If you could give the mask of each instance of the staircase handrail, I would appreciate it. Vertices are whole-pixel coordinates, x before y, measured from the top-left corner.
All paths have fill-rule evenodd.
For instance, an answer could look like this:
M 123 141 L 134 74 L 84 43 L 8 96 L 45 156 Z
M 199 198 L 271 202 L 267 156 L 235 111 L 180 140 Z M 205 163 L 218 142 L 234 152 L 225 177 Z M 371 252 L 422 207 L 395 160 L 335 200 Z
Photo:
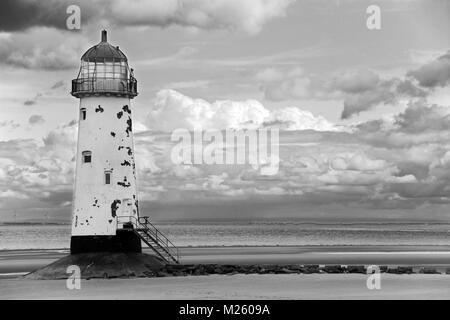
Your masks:
M 144 227 L 144 230 L 150 233 L 154 237 L 156 242 L 167 251 L 170 256 L 175 256 L 178 263 L 180 257 L 178 248 L 160 231 L 149 221 L 149 217 L 145 216 L 137 218 L 134 216 L 117 216 L 117 223 L 119 224 L 120 218 L 127 218 L 133 221 L 129 221 L 131 222 L 137 230 L 140 227 Z

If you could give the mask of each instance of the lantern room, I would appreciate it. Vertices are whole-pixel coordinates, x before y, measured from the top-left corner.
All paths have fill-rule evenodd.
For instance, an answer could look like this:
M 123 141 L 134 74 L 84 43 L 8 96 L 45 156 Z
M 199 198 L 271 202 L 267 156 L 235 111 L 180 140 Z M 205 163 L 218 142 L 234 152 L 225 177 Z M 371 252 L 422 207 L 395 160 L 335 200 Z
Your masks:
M 137 94 L 137 81 L 134 77 L 133 70 L 129 68 L 127 58 L 118 46 L 115 47 L 107 42 L 107 31 L 103 30 L 101 36 L 101 42 L 85 52 L 81 59 L 81 65 L 77 79 L 72 80 L 72 89 L 71 94 L 77 98 L 89 95 L 108 95 L 125 96 L 133 99 Z

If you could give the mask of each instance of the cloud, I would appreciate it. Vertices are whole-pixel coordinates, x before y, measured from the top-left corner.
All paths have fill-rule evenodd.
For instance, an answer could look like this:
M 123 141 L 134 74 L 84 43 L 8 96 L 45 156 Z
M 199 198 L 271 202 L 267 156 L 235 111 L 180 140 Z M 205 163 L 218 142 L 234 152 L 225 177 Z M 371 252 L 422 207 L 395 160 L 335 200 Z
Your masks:
M 132 1 L 118 0 L 113 1 L 101 0 L 88 1 L 84 0 L 73 1 L 65 0 L 61 1 L 51 0 L 45 1 L 25 0 L 7 1 L 2 6 L 2 10 L 0 14 L 0 62 L 6 65 L 28 69 L 51 70 L 61 70 L 74 68 L 78 66 L 80 53 L 93 44 L 88 42 L 84 31 L 94 26 L 98 28 L 98 21 L 102 21 L 103 25 L 120 27 L 133 26 L 157 26 L 161 27 L 178 26 L 189 29 L 216 30 L 239 30 L 252 34 L 258 33 L 267 22 L 277 17 L 285 15 L 286 9 L 294 0 L 248 0 L 244 2 L 236 0 L 158 0 L 148 1 L 136 0 Z M 78 5 L 81 9 L 83 32 L 72 32 L 66 29 L 66 20 L 68 16 L 66 10 L 69 5 Z M 192 54 L 193 48 L 185 47 L 173 57 L 144 61 L 144 64 L 158 64 L 162 62 L 168 62 Z
M 1 4 L 0 19 L 0 31 L 13 31 L 22 30 L 37 26 L 44 26 L 60 28 L 65 27 L 65 21 L 67 17 L 65 13 L 67 6 L 66 1 L 58 1 L 48 0 L 44 1 L 24 0 L 3 0 Z
M 360 87 L 359 90 L 355 88 L 351 91 L 338 87 L 344 94 L 344 108 L 341 115 L 341 119 L 347 119 L 354 115 L 364 111 L 368 111 L 378 105 L 383 104 L 385 105 L 397 103 L 402 98 L 408 99 L 425 97 L 429 94 L 424 90 L 416 86 L 411 82 L 407 80 L 401 80 L 397 78 L 393 78 L 391 79 L 380 79 L 370 87 Z
M 179 192 L 190 199 L 214 199 L 222 197 L 237 199 L 255 199 L 262 196 L 285 197 L 295 197 L 299 203 L 321 205 L 328 204 L 371 208 L 379 210 L 385 208 L 413 208 L 426 203 L 450 202 L 450 198 L 441 198 L 446 191 L 444 180 L 449 174 L 444 165 L 450 163 L 448 155 L 444 156 L 450 146 L 450 126 L 448 126 L 447 108 L 429 104 L 423 99 L 409 104 L 406 110 L 391 119 L 382 119 L 337 132 L 310 130 L 307 121 L 299 122 L 306 127 L 299 127 L 295 130 L 280 130 L 280 168 L 278 174 L 269 178 L 263 176 L 250 167 L 202 165 L 172 170 L 167 162 L 167 151 L 160 151 L 152 158 L 159 170 L 146 177 L 155 183 L 163 185 L 167 192 L 158 196 L 161 201 L 179 201 Z M 169 140 L 170 133 L 163 139 L 158 133 L 157 144 L 170 150 L 172 144 L 161 142 Z M 277 125 L 297 117 L 288 112 Z M 185 106 L 196 106 L 195 100 L 191 99 Z M 175 112 L 177 118 L 192 115 Z M 276 111 L 270 111 L 266 118 L 275 117 Z M 201 108 L 196 111 L 208 113 L 210 109 Z M 301 112 L 295 107 L 291 113 Z M 139 139 L 152 133 L 146 132 Z M 347 82 L 347 88 L 355 88 Z M 261 125 L 267 125 L 267 121 L 263 120 Z M 183 102 L 185 96 L 178 96 Z
M 272 69 L 268 69 L 256 75 L 256 79 L 262 81 L 261 87 L 265 94 L 266 99 L 277 101 L 292 99 L 342 99 L 344 107 L 341 117 L 344 119 L 350 118 L 351 116 L 370 109 L 379 104 L 390 104 L 395 103 L 400 97 L 421 97 L 426 96 L 426 92 L 416 86 L 409 80 L 401 80 L 396 78 L 388 79 L 382 79 L 374 71 L 366 69 L 360 69 L 342 72 L 329 76 L 313 76 L 307 75 L 300 69 L 298 68 L 284 72 Z
M 431 105 L 426 104 L 428 103 L 423 99 L 409 103 L 407 108 L 404 112 L 399 114 L 396 118 L 395 124 L 399 126 L 404 132 L 417 134 L 426 132 L 431 130 L 434 131 L 446 131 L 450 130 L 450 111 L 448 107 L 439 106 L 435 104 Z
M 47 211 L 63 208 L 63 204 L 71 200 L 71 194 L 74 172 L 74 157 L 76 149 L 75 141 L 76 135 L 76 127 L 65 124 L 49 132 L 43 142 L 32 139 L 17 139 L 5 141 L 0 141 L 0 197 L 6 208 L 17 208 L 40 212 L 43 207 Z M 20 206 L 16 202 L 20 200 Z
M 321 123 L 320 118 L 296 108 L 267 109 L 256 101 L 217 101 L 211 103 L 201 99 L 193 99 L 175 91 L 167 90 L 158 93 L 156 108 L 147 119 L 149 131 L 144 128 L 134 136 L 140 195 L 143 206 L 164 206 L 176 204 L 192 204 L 197 208 L 203 203 L 228 203 L 242 201 L 264 207 L 269 203 L 292 203 L 292 216 L 300 216 L 299 207 L 321 211 L 328 207 L 334 213 L 339 207 L 350 211 L 349 215 L 362 215 L 369 210 L 376 210 L 378 215 L 385 211 L 397 213 L 402 210 L 450 204 L 450 151 L 450 108 L 429 103 L 424 99 L 411 102 L 403 112 L 391 118 L 384 118 L 335 131 L 333 124 Z M 69 213 L 74 170 L 74 157 L 76 149 L 76 120 L 52 129 L 41 141 L 30 139 L 0 141 L 0 186 L 3 211 L 12 208 L 41 208 Z M 280 166 L 276 175 L 266 177 L 249 165 L 181 165 L 172 163 L 170 155 L 174 145 L 167 128 L 200 125 L 210 128 L 231 125 L 242 128 L 257 126 L 276 126 L 281 129 L 279 150 Z M 249 213 L 258 217 L 261 211 L 253 208 Z M 351 90 L 356 87 L 346 81 L 345 86 Z M 281 215 L 286 212 L 274 211 L 271 216 Z M 186 211 L 180 210 L 182 217 L 188 218 Z M 225 112 L 226 121 L 220 116 Z
M 80 53 L 90 46 L 86 39 L 78 33 L 72 33 L 71 37 L 67 37 L 65 33 L 54 29 L 42 27 L 38 28 L 34 28 L 26 32 L 20 32 L 10 33 L 8 37 L 0 37 L 0 63 L 16 67 L 27 69 L 52 70 L 62 70 L 75 68 L 79 66 L 79 59 Z
M 65 85 L 65 81 L 61 80 L 59 81 L 57 81 L 53 86 L 52 85 L 50 89 L 52 90 L 57 89 L 64 86 Z
M 321 116 L 314 116 L 311 112 L 294 107 L 284 107 L 286 108 L 277 109 L 271 112 L 270 116 L 265 121 L 263 125 L 266 127 L 277 127 L 282 130 L 305 130 L 328 131 L 336 131 L 340 130 L 333 124 Z
M 153 109 L 148 115 L 146 124 L 148 128 L 168 132 L 177 129 L 182 128 L 190 130 L 199 129 L 207 130 L 238 129 L 254 129 L 266 127 L 277 127 L 283 130 L 303 130 L 334 131 L 338 130 L 334 125 L 321 116 L 315 116 L 308 111 L 302 110 L 296 107 L 290 107 L 273 110 L 266 109 L 260 102 L 253 100 L 238 101 L 226 100 L 219 100 L 211 103 L 202 99 L 193 99 L 174 90 L 161 90 L 157 94 Z
M 4 128 L 7 127 L 12 129 L 16 129 L 16 128 L 20 127 L 20 124 L 15 122 L 14 120 L 11 120 L 7 121 L 0 121 L 0 128 Z
M 330 166 L 335 170 L 349 170 L 368 171 L 381 170 L 386 169 L 387 165 L 386 161 L 382 160 L 375 160 L 368 158 L 364 153 L 358 152 L 360 153 L 352 153 L 339 156 L 331 160 Z
M 34 27 L 51 27 L 65 30 L 67 17 L 66 8 L 73 4 L 80 6 L 83 23 L 96 23 L 100 21 L 108 21 L 113 24 L 124 26 L 157 26 L 161 27 L 178 26 L 205 30 L 218 29 L 239 29 L 251 34 L 258 33 L 267 22 L 275 18 L 285 16 L 287 7 L 295 0 L 248 0 L 244 1 L 232 0 L 156 0 L 149 1 L 139 0 L 116 0 L 112 1 L 106 0 L 97 0 L 59 1 L 53 0 L 43 1 L 21 0 L 7 0 L 2 2 L 2 10 L 0 14 L 0 31 L 12 31 L 23 30 Z
M 43 96 L 43 94 L 39 92 L 33 97 L 33 98 L 25 100 L 23 103 L 23 105 L 28 106 L 32 106 L 37 104 L 39 99 Z
M 408 72 L 407 75 L 417 80 L 421 86 L 429 88 L 439 87 L 443 87 L 450 83 L 450 50 L 448 52 L 440 56 L 435 60 L 426 64 L 415 70 Z
M 41 124 L 45 123 L 45 118 L 44 120 L 43 116 L 39 115 L 32 115 L 31 117 L 30 115 L 29 121 L 28 119 L 29 124 L 34 125 Z
M 286 8 L 293 1 L 289 0 L 248 0 L 244 2 L 236 0 L 184 0 L 180 1 L 170 0 L 144 1 L 143 0 L 131 1 L 120 0 L 112 3 L 111 10 L 117 22 L 127 25 L 154 25 L 164 27 L 174 25 L 204 29 L 240 29 L 252 34 L 259 32 L 264 24 L 271 19 L 285 15 Z
M 29 100 L 25 100 L 23 104 L 26 106 L 31 106 L 37 104 L 37 101 L 35 100 L 27 99 Z
M 425 98 L 431 93 L 430 89 L 438 86 L 443 87 L 450 83 L 450 51 L 435 60 L 422 66 L 419 69 L 407 72 L 403 78 L 395 77 L 382 78 L 375 71 L 367 69 L 357 69 L 325 75 L 306 74 L 301 68 L 288 69 L 280 69 L 268 68 L 258 72 L 255 76 L 266 99 L 274 101 L 310 99 L 331 99 L 343 101 L 342 119 L 347 119 L 362 112 L 367 111 L 379 105 L 395 104 L 401 99 Z

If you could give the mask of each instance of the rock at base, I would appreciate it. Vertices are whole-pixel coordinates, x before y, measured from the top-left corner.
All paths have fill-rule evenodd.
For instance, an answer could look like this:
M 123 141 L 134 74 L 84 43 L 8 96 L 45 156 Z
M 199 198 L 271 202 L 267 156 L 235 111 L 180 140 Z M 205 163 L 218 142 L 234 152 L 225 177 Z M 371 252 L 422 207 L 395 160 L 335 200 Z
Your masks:
M 112 278 L 135 277 L 147 277 L 156 273 L 165 267 L 166 263 L 157 256 L 147 254 L 128 252 L 124 253 L 108 252 L 98 252 L 94 253 L 82 253 L 69 255 L 58 260 L 49 265 L 25 275 L 25 279 L 43 280 L 62 279 L 66 279 L 74 273 L 66 271 L 68 267 L 74 265 L 80 268 L 82 279 L 99 278 Z

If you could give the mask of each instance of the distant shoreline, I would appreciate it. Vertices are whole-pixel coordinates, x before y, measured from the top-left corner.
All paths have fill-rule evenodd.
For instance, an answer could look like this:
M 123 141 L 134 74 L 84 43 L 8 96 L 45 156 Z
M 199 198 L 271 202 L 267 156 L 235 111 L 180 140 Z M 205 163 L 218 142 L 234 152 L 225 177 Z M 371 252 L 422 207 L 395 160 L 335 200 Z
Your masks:
M 446 248 L 450 251 L 450 245 L 445 244 L 427 245 L 405 244 L 394 245 L 388 244 L 370 244 L 366 245 L 352 244 L 325 244 L 309 245 L 296 244 L 292 245 L 209 245 L 187 246 L 178 246 L 179 249 L 199 249 L 203 248 L 207 249 L 220 248 L 248 248 L 246 249 L 255 248 L 301 248 L 305 249 L 310 248 L 314 249 L 339 248 L 355 249 L 370 248 L 384 248 L 399 249 L 404 247 L 411 249 L 415 248 L 417 251 L 422 250 L 425 248 L 437 248 L 441 249 Z M 13 252 L 17 251 L 21 252 L 34 251 L 70 251 L 69 247 L 65 248 L 37 248 L 15 249 L 0 249 L 0 253 Z M 151 251 L 147 247 L 144 251 Z
M 170 224 L 180 225 L 199 224 L 199 225 L 206 224 L 244 224 L 281 225 L 285 224 L 298 225 L 336 226 L 368 225 L 450 225 L 450 222 L 440 221 L 428 221 L 400 222 L 394 221 L 390 222 L 374 221 L 364 221 L 342 222 L 321 222 L 307 221 L 275 219 L 271 220 L 264 219 L 262 220 L 235 220 L 231 221 L 227 220 L 176 220 L 172 221 L 168 220 L 154 220 L 155 224 L 165 225 Z M 48 225 L 63 226 L 71 226 L 71 222 L 0 222 L 0 226 L 24 226 L 31 225 L 44 226 Z
M 314 245 L 304 245 L 298 244 L 300 245 L 216 245 L 178 246 L 179 249 L 188 249 L 205 248 L 209 249 L 216 248 L 320 248 L 322 249 L 330 247 L 331 248 L 337 248 L 341 247 L 350 249 L 363 248 L 400 248 L 404 247 L 409 248 L 416 248 L 417 250 L 425 248 L 437 248 L 441 249 L 447 247 L 450 251 L 450 245 L 443 244 L 431 245 L 399 244 L 401 245 L 388 245 L 372 244 L 366 245 L 348 244 Z M 68 251 L 70 250 L 69 246 L 64 248 L 33 248 L 5 249 L 0 249 L 0 253 L 13 252 L 20 251 L 18 252 L 35 251 Z M 144 251 L 151 251 L 147 247 Z

